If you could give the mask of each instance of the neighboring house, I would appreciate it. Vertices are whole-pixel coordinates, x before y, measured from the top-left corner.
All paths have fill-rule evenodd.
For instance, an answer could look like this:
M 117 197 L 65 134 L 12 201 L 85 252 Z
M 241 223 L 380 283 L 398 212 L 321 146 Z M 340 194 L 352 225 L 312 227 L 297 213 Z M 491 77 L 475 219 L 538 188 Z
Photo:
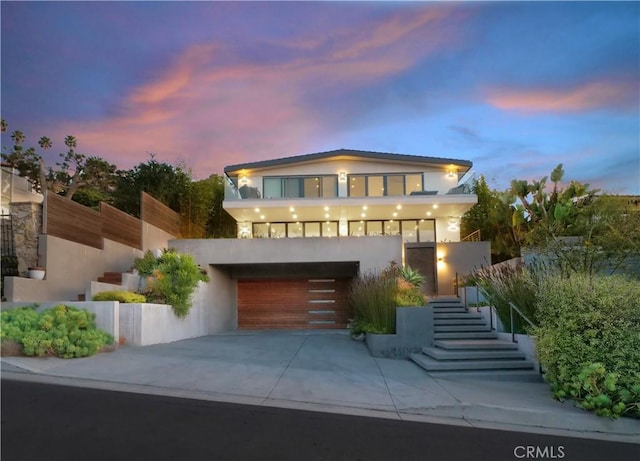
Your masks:
M 463 214 L 478 201 L 464 181 L 473 165 L 470 161 L 341 149 L 334 151 L 228 166 L 225 170 L 228 180 L 223 207 L 238 223 L 238 239 L 212 240 L 174 240 L 171 245 L 195 255 L 200 264 L 210 266 L 214 276 L 211 290 L 231 303 L 230 311 L 223 315 L 230 328 L 333 328 L 346 326 L 348 282 L 360 272 L 383 269 L 392 262 L 411 265 L 425 276 L 424 292 L 428 295 L 451 294 L 455 292 L 457 278 L 476 267 L 490 263 L 488 242 L 461 242 L 459 222 Z

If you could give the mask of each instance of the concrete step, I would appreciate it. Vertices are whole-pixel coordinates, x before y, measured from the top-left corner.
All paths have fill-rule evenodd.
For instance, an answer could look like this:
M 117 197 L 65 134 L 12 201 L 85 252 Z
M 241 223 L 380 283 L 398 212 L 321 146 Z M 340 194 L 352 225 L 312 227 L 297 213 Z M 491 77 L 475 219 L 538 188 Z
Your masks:
M 525 355 L 517 350 L 488 350 L 484 349 L 474 350 L 448 350 L 435 347 L 430 347 L 424 346 L 421 349 L 424 354 L 434 359 L 442 361 L 457 360 L 501 360 L 506 359 L 521 360 L 525 360 Z
M 451 371 L 474 370 L 497 370 L 526 369 L 533 370 L 534 365 L 531 361 L 525 360 L 466 360 L 444 361 L 439 361 L 429 357 L 421 353 L 412 353 L 409 358 L 427 371 Z
M 437 314 L 444 314 L 463 313 L 468 313 L 468 311 L 463 307 L 454 307 L 446 308 L 434 307 L 433 310 L 434 315 Z
M 456 332 L 435 332 L 434 337 L 436 340 L 447 339 L 497 339 L 497 333 L 494 331 L 470 331 L 462 332 L 458 331 Z
M 449 302 L 451 303 L 428 303 L 428 307 L 429 305 L 435 309 L 441 309 L 458 308 L 462 308 L 466 307 L 461 303 L 457 302 L 453 303 Z
M 122 273 L 118 272 L 105 272 L 102 277 L 98 277 L 98 282 L 120 285 L 122 284 Z
M 450 332 L 491 332 L 490 326 L 483 323 L 478 325 L 467 325 L 463 324 L 459 325 L 435 325 L 434 328 L 435 333 Z
M 438 318 L 434 319 L 434 326 L 451 325 L 479 325 L 483 326 L 486 325 L 486 321 L 484 319 L 468 318 L 455 318 L 451 319 L 445 318 Z
M 482 315 L 478 313 L 454 312 L 453 313 L 445 312 L 434 312 L 434 320 L 447 319 L 483 319 Z
M 461 303 L 461 302 L 460 298 L 454 295 L 448 295 L 444 296 L 438 296 L 429 298 L 429 303 L 431 304 L 452 303 Z
M 443 371 L 430 371 L 433 377 L 452 380 L 462 379 L 469 380 L 485 380 L 507 382 L 533 382 L 537 383 L 544 382 L 543 374 L 535 369 L 518 369 L 484 370 L 465 370 Z
M 494 339 L 445 339 L 441 340 L 436 340 L 433 345 L 441 349 L 452 350 L 518 350 L 518 345 L 512 342 Z

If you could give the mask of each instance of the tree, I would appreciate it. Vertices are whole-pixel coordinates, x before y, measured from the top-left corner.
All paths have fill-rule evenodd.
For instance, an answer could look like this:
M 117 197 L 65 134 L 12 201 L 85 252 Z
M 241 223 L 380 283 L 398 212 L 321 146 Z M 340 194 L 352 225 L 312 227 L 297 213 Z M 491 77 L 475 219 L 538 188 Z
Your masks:
M 236 237 L 236 222 L 223 208 L 224 192 L 224 177 L 213 173 L 209 178 L 191 183 L 187 194 L 184 198 L 181 205 L 182 215 L 189 228 L 185 230 L 187 234 L 193 237 L 222 238 Z
M 17 170 L 19 175 L 28 179 L 32 184 L 37 192 L 42 192 L 41 184 L 44 184 L 43 177 L 42 160 L 33 147 L 24 149 L 23 143 L 27 140 L 23 132 L 17 130 L 12 132 L 10 137 L 13 142 L 11 150 L 5 152 L 6 147 L 3 147 L 3 151 L 1 155 L 2 161 L 13 169 Z M 6 132 L 9 128 L 6 122 L 3 118 L 1 123 L 2 132 Z M 40 140 L 44 145 L 49 146 L 47 143 L 48 138 Z
M 504 194 L 489 188 L 483 175 L 474 181 L 472 188 L 473 193 L 477 195 L 479 201 L 461 218 L 461 230 L 464 235 L 479 230 L 482 240 L 491 241 L 491 254 L 493 263 L 520 256 L 520 239 L 512 224 L 514 211 L 508 204 L 509 200 L 504 200 Z
M 166 163 L 157 162 L 154 154 L 150 154 L 150 160 L 139 164 L 130 170 L 126 171 L 118 171 L 118 179 L 116 188 L 113 194 L 114 206 L 136 217 L 140 217 L 140 196 L 142 191 L 146 192 L 175 211 L 181 213 L 185 197 L 187 197 L 191 181 L 191 173 L 185 169 L 183 165 L 176 166 Z
M 551 172 L 551 180 L 554 184 L 551 194 L 546 191 L 547 176 L 531 183 L 521 180 L 512 180 L 509 192 L 514 213 L 513 227 L 515 233 L 523 236 L 523 244 L 551 257 L 553 261 L 565 276 L 574 273 L 585 273 L 591 276 L 599 272 L 613 273 L 624 267 L 626 262 L 633 256 L 640 254 L 640 212 L 632 207 L 624 199 L 606 194 L 598 194 L 598 190 L 590 189 L 588 184 L 572 181 L 563 189 L 557 185 L 565 177 L 561 163 Z
M 68 136 L 63 140 L 68 149 L 67 153 L 60 153 L 61 161 L 56 163 L 56 168 L 46 167 L 43 157 L 32 146 L 26 149 L 22 146 L 26 140 L 25 134 L 17 130 L 11 134 L 11 138 L 14 143 L 12 150 L 2 154 L 3 161 L 17 170 L 19 175 L 28 178 L 38 192 L 42 192 L 44 187 L 70 200 L 79 193 L 80 202 L 86 205 L 96 207 L 100 201 L 107 199 L 116 183 L 116 166 L 96 156 L 89 157 L 76 151 L 77 145 L 77 139 L 73 136 Z M 50 138 L 43 136 L 38 142 L 39 147 L 46 152 L 54 146 Z M 2 130 L 7 131 L 7 122 L 2 120 Z

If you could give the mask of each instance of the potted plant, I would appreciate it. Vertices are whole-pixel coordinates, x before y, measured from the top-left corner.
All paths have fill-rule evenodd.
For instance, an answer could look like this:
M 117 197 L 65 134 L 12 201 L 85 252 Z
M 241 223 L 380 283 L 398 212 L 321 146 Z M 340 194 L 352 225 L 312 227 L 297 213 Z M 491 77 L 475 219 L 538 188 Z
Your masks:
M 43 280 L 45 276 L 45 268 L 43 267 L 38 266 L 28 267 L 28 277 L 32 279 Z

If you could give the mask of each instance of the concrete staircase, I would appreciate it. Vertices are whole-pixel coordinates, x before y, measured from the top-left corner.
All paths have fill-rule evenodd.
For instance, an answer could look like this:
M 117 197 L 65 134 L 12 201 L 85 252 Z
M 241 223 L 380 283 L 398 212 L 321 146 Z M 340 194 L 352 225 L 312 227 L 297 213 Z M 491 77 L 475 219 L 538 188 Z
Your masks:
M 463 304 L 457 299 L 448 298 L 435 300 L 430 302 L 434 313 L 434 344 L 430 346 L 422 346 L 422 353 L 414 353 L 410 355 L 410 359 L 429 372 L 478 372 L 515 371 L 524 370 L 533 373 L 534 363 L 526 359 L 524 354 L 518 351 L 517 344 L 507 341 L 499 340 L 496 332 L 492 330 L 480 313 L 466 310 Z

